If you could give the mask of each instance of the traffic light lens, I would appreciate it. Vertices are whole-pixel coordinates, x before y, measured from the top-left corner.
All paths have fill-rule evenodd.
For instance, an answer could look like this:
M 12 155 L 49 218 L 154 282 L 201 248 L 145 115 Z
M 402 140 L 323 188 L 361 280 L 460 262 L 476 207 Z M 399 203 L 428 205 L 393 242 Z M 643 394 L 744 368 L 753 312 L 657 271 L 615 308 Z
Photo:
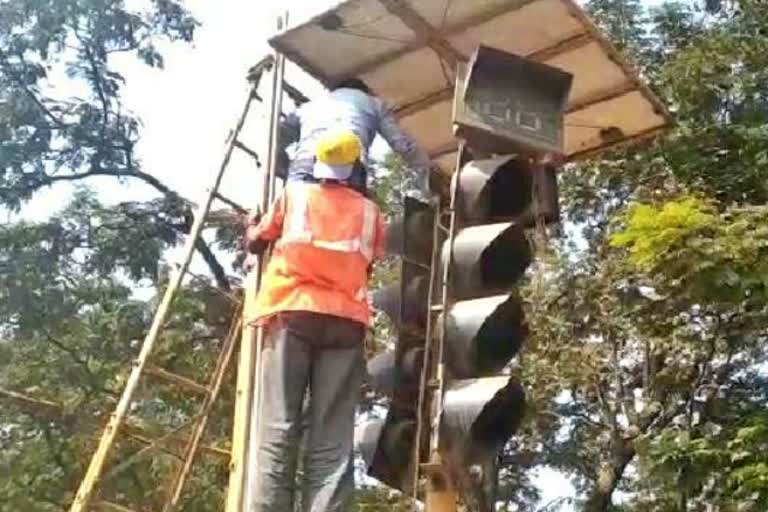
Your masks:
M 463 444 L 466 449 L 463 463 L 467 465 L 481 461 L 483 457 L 496 454 L 516 431 L 522 420 L 525 407 L 525 394 L 522 386 L 515 377 L 501 376 L 454 381 L 447 389 L 444 403 L 445 411 L 443 422 L 449 436 L 456 439 L 469 439 Z
M 413 330 L 423 329 L 426 323 L 428 288 L 429 284 L 427 276 L 418 276 L 410 280 L 405 287 L 405 302 L 401 305 L 402 297 L 401 284 L 391 285 L 376 291 L 373 295 L 373 307 L 383 312 L 399 327 L 404 327 Z
M 533 190 L 533 181 L 530 167 L 526 162 L 515 159 L 510 159 L 504 164 L 500 166 L 487 183 L 484 191 L 489 205 L 488 218 L 493 219 L 507 220 L 514 219 L 523 214 L 531 202 L 531 197 Z
M 499 371 L 517 354 L 523 341 L 527 334 L 527 327 L 524 320 L 524 314 L 518 297 L 512 295 L 504 302 L 499 305 L 486 319 L 481 326 L 477 335 L 477 367 L 481 375 L 494 373 Z
M 508 291 L 524 273 L 532 258 L 530 247 L 523 228 L 513 223 L 498 223 L 470 227 L 461 230 L 456 236 L 453 247 L 453 256 L 451 272 L 451 294 L 459 300 L 470 299 Z M 443 250 L 442 265 L 448 261 L 446 244 Z
M 500 371 L 518 351 L 527 333 L 527 328 L 519 298 L 514 295 L 502 295 L 491 297 L 464 301 L 456 303 L 449 312 L 446 337 L 447 363 L 454 378 L 472 378 L 490 374 Z
M 480 260 L 480 269 L 482 280 L 486 287 L 508 289 L 523 275 L 532 258 L 530 245 L 521 226 L 512 224 L 491 242 L 482 253 Z
M 507 441 L 517 430 L 523 418 L 526 403 L 524 390 L 521 384 L 514 377 L 510 377 L 506 385 L 497 392 L 491 400 L 487 402 L 473 424 L 471 429 L 472 437 L 478 444 L 485 445 L 486 449 L 495 453 L 502 448 Z

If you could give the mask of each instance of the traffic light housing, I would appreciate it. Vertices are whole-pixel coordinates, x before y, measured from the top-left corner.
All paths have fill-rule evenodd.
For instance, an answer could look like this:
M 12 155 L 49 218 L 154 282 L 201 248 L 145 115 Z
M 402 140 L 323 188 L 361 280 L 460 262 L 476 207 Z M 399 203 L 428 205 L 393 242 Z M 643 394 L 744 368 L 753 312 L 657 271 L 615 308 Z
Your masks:
M 505 156 L 468 161 L 456 174 L 453 182 L 455 230 L 452 244 L 446 241 L 442 250 L 441 265 L 448 265 L 450 305 L 438 322 L 444 329 L 444 362 L 449 376 L 442 403 L 441 450 L 445 465 L 465 500 L 473 501 L 476 510 L 492 510 L 497 482 L 497 458 L 504 445 L 518 428 L 524 414 L 525 393 L 520 381 L 504 370 L 519 351 L 528 332 L 522 301 L 516 289 L 532 260 L 532 252 L 525 230 L 540 223 L 559 220 L 559 207 L 554 170 L 537 168 L 525 157 Z
M 394 284 L 373 293 L 373 306 L 388 315 L 397 328 L 398 336 L 395 349 L 375 356 L 368 363 L 369 384 L 390 399 L 386 419 L 374 419 L 363 425 L 357 435 L 356 443 L 365 461 L 370 475 L 396 489 L 409 492 L 412 485 L 409 476 L 413 467 L 412 458 L 417 417 L 416 410 L 423 359 L 427 317 L 430 271 L 432 256 L 435 211 L 433 207 L 407 196 L 404 203 L 404 214 L 390 225 L 387 235 L 389 253 L 400 256 L 400 279 Z
M 521 423 L 525 406 L 524 387 L 506 368 L 519 351 L 528 332 L 523 305 L 516 288 L 533 259 L 526 233 L 528 228 L 560 220 L 555 170 L 539 164 L 542 155 L 562 153 L 564 112 L 573 76 L 556 68 L 481 46 L 467 67 L 458 66 L 454 104 L 454 130 L 463 141 L 459 153 L 460 167 L 453 176 L 448 224 L 434 225 L 436 217 L 427 205 L 407 201 L 403 220 L 394 226 L 393 249 L 402 256 L 401 283 L 374 295 L 374 305 L 387 313 L 398 327 L 399 336 L 394 352 L 375 357 L 369 366 L 372 385 L 391 398 L 387 417 L 363 428 L 360 444 L 370 475 L 399 490 L 412 492 L 414 463 L 430 462 L 424 469 L 439 467 L 471 510 L 494 511 L 499 452 Z M 420 453 L 414 454 L 415 435 L 420 430 L 427 437 L 419 439 Z M 418 428 L 419 410 L 432 416 Z
M 454 119 L 456 135 L 465 140 L 472 149 L 499 154 L 514 153 L 526 155 L 563 152 L 565 110 L 573 79 L 572 75 L 556 67 L 481 45 L 477 49 L 466 67 L 460 66 L 456 82 L 454 108 Z
M 478 503 L 492 503 L 496 482 L 496 459 L 501 449 L 518 427 L 524 412 L 525 392 L 519 381 L 504 370 L 520 349 L 527 333 L 523 304 L 516 289 L 533 257 L 525 230 L 542 222 L 554 222 L 560 217 L 554 169 L 537 168 L 524 158 L 508 156 L 468 161 L 453 179 L 455 228 L 452 244 L 443 229 L 434 230 L 434 212 L 429 206 L 408 198 L 403 219 L 393 224 L 390 250 L 402 256 L 401 281 L 374 294 L 374 305 L 389 315 L 400 331 L 394 351 L 375 356 L 367 365 L 373 386 L 391 399 L 386 419 L 374 420 L 362 428 L 358 441 L 370 475 L 395 488 L 410 493 L 419 380 L 422 367 L 429 304 L 430 254 L 434 243 L 439 244 L 436 277 L 448 264 L 448 308 L 433 318 L 433 335 L 443 337 L 446 379 L 441 426 L 441 451 L 454 481 Z

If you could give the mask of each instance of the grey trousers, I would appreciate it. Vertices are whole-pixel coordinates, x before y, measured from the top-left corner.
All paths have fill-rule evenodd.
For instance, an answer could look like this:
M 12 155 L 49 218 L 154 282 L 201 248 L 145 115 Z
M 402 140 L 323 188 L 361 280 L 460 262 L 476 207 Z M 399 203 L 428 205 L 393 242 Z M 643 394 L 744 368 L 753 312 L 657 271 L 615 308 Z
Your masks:
M 252 512 L 292 512 L 294 507 L 297 461 L 303 423 L 307 426 L 301 489 L 301 509 L 305 512 L 341 512 L 345 510 L 354 488 L 353 443 L 355 411 L 359 398 L 364 372 L 364 343 L 365 329 L 362 324 L 342 318 L 306 312 L 282 313 L 266 327 L 263 357 L 263 375 L 264 391 L 262 397 L 260 437 Z M 310 394 L 305 419 L 302 415 L 302 408 L 307 390 Z

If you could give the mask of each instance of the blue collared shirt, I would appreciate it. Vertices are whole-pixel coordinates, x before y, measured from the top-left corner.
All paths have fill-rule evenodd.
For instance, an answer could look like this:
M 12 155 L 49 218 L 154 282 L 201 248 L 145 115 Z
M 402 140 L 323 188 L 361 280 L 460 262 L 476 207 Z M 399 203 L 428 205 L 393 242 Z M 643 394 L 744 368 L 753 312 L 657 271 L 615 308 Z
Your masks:
M 429 173 L 432 166 L 430 158 L 415 142 L 412 138 L 401 129 L 393 113 L 381 99 L 364 93 L 355 89 L 342 88 L 329 93 L 325 96 L 302 105 L 296 112 L 289 114 L 283 122 L 285 128 L 300 135 L 299 136 L 292 161 L 299 162 L 314 159 L 316 145 L 323 134 L 330 129 L 348 129 L 355 133 L 361 141 L 363 146 L 362 162 L 366 165 L 369 161 L 369 149 L 378 132 L 395 152 L 400 155 L 406 164 L 415 174 L 420 195 L 429 198 Z M 289 180 L 304 178 L 299 174 L 312 172 L 307 169 L 293 169 L 289 170 Z

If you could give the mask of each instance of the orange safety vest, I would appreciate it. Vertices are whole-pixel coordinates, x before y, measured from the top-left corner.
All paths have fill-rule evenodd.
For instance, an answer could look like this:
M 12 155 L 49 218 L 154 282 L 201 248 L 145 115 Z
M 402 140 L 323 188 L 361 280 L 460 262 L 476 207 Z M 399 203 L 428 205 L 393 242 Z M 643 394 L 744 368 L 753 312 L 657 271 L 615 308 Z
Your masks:
M 375 203 L 348 187 L 336 184 L 296 182 L 289 183 L 275 203 L 256 228 L 258 238 L 269 241 L 276 240 L 273 252 L 266 269 L 256 303 L 256 322 L 262 322 L 277 313 L 289 311 L 307 311 L 343 317 L 368 325 L 370 321 L 370 310 L 367 291 L 368 274 L 371 263 L 383 254 L 385 229 L 381 213 Z

